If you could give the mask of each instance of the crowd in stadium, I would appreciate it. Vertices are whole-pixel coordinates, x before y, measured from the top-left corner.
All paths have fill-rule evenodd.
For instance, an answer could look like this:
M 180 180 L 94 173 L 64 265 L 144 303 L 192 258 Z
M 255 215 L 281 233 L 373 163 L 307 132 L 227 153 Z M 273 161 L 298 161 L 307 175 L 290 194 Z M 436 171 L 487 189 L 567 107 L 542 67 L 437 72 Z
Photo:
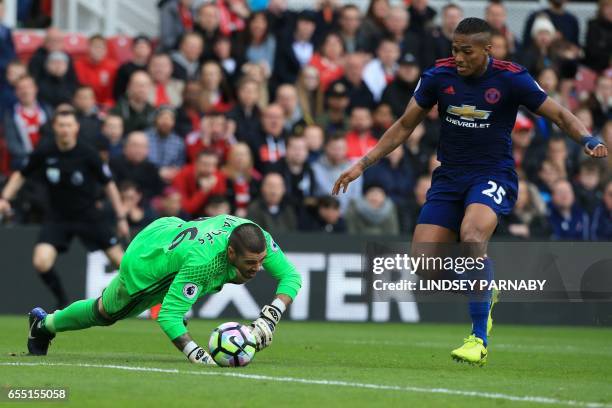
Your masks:
M 0 142 L 0 186 L 13 171 L 22 169 L 34 148 L 53 137 L 50 120 L 55 110 L 75 109 L 80 123 L 79 143 L 91 145 L 108 163 L 127 209 L 132 234 L 160 216 L 178 216 L 185 219 L 229 213 L 252 219 L 271 232 L 312 231 L 410 235 L 431 182 L 431 173 L 439 164 L 435 152 L 439 133 L 438 113 L 435 107 L 407 141 L 350 186 L 347 195 L 329 196 L 336 177 L 371 148 L 405 108 L 422 73 L 440 58 L 450 57 L 452 32 L 465 13 L 453 2 L 434 10 L 426 0 L 390 4 L 389 0 L 372 0 L 364 13 L 355 5 L 323 0 L 314 9 L 288 10 L 286 0 L 163 0 L 159 2 L 160 30 L 158 38 L 133 37 L 128 61 L 118 61 L 109 53 L 107 39 L 97 34 L 89 37 L 86 55 L 76 57 L 65 51 L 62 31 L 48 27 L 42 46 L 27 60 L 16 55 L 10 28 L 0 25 L 0 114 L 2 119 Z M 519 113 L 512 133 L 513 153 L 521 181 L 515 211 L 501 220 L 496 235 L 521 239 L 612 240 L 612 157 L 599 161 L 589 158 L 551 123 L 526 111 Z M 579 36 L 579 20 L 565 9 L 564 0 L 551 0 L 548 8 L 531 13 L 521 33 L 512 33 L 507 26 L 506 3 L 491 1 L 483 14 L 494 30 L 492 56 L 524 65 L 547 93 L 576 114 L 592 133 L 612 147 L 612 0 L 599 0 L 597 14 L 589 21 L 584 42 Z M 36 223 L 44 219 L 47 200 L 41 183 L 30 179 L 13 204 L 14 214 L 4 223 Z M 110 208 L 101 195 L 100 209 Z M 106 211 L 112 225 L 113 211 Z

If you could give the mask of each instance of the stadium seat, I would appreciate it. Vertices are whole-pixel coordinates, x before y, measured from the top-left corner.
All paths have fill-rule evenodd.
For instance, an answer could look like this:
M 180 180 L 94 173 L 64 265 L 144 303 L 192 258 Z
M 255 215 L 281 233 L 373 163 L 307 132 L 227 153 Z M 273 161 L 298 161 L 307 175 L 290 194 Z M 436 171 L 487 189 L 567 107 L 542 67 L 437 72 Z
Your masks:
M 109 56 L 114 59 L 120 64 L 122 64 L 132 58 L 132 38 L 124 35 L 118 35 L 107 38 L 107 43 Z
M 72 56 L 75 61 L 87 55 L 88 45 L 88 41 L 87 36 L 79 33 L 70 33 L 65 35 L 64 40 L 64 48 L 65 52 Z
M 34 53 L 44 42 L 44 35 L 36 31 L 26 30 L 17 30 L 13 32 L 13 40 L 15 45 L 16 53 L 19 59 L 25 63 L 27 63 Z

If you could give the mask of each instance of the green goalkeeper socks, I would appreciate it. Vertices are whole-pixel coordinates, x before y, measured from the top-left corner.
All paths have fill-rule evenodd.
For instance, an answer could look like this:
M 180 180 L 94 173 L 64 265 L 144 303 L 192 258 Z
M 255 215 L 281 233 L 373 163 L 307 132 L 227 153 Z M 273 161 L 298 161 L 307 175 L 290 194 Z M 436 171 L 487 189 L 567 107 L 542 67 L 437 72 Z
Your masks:
M 84 329 L 94 326 L 99 326 L 108 325 L 108 322 L 102 319 L 97 310 L 97 299 L 88 299 L 86 300 L 80 300 L 73 303 L 64 309 L 60 310 L 48 315 L 43 322 L 44 327 L 51 333 Z

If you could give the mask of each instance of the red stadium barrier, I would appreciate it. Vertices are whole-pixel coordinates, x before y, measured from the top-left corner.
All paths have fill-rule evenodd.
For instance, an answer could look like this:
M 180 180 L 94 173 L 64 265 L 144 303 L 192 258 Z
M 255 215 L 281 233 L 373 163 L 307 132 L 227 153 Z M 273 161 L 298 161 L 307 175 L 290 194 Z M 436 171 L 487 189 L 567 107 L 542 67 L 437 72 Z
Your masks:
M 107 38 L 107 43 L 109 56 L 115 60 L 120 64 L 122 64 L 128 61 L 132 58 L 132 44 L 133 40 L 131 37 L 124 35 L 118 35 Z
M 85 35 L 78 33 L 67 33 L 64 38 L 64 51 L 73 57 L 73 60 L 77 60 L 86 56 L 88 49 L 88 39 Z
M 26 31 L 21 30 L 13 32 L 13 39 L 17 56 L 22 62 L 27 63 L 33 55 L 38 48 L 43 44 L 44 40 L 44 34 L 34 31 Z

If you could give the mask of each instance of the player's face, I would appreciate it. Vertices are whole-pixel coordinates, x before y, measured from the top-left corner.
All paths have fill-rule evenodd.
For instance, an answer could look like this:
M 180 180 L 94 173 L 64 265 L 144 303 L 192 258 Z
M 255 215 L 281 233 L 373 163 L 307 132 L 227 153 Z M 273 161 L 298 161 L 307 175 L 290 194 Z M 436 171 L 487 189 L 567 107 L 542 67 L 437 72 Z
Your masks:
M 482 41 L 482 37 L 475 35 L 456 34 L 453 36 L 452 49 L 453 56 L 457 67 L 457 71 L 459 75 L 467 77 L 469 76 L 480 75 L 486 70 L 491 44 L 487 41 Z
M 237 270 L 237 274 L 234 283 L 244 283 L 254 278 L 259 270 L 261 270 L 265 258 L 267 254 L 265 250 L 261 253 L 257 253 L 247 252 L 243 254 L 239 254 L 230 246 L 228 249 L 228 257 L 229 261 Z

